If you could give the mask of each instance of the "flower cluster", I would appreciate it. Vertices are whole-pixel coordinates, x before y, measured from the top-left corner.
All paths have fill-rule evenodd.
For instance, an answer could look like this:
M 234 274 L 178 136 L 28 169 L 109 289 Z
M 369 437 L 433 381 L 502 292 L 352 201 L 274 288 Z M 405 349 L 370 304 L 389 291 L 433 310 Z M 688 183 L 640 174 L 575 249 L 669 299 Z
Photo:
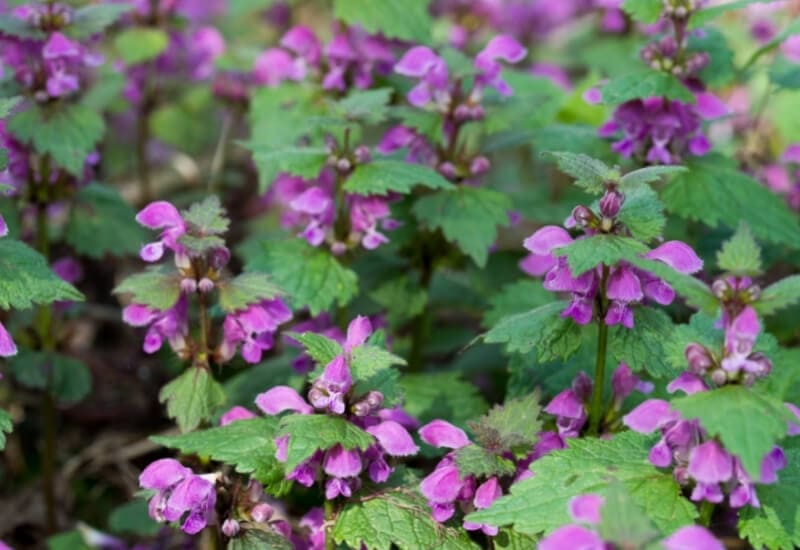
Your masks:
M 571 302 L 561 315 L 582 325 L 590 323 L 596 314 L 604 315 L 606 325 L 622 325 L 631 329 L 634 324 L 633 306 L 647 300 L 663 305 L 669 305 L 675 298 L 675 292 L 667 283 L 654 275 L 625 262 L 620 262 L 604 275 L 606 268 L 599 266 L 584 273 L 573 274 L 564 255 L 558 255 L 558 249 L 569 245 L 575 240 L 566 229 L 556 226 L 544 226 L 524 241 L 525 248 L 532 253 L 521 262 L 521 268 L 527 273 L 534 276 L 544 275 L 544 288 L 553 292 L 569 292 L 572 296 Z M 580 228 L 585 233 L 583 238 L 602 233 L 624 233 L 625 228 L 616 218 L 624 201 L 624 195 L 616 189 L 609 188 L 599 202 L 599 215 L 586 206 L 577 206 L 564 224 L 568 228 Z M 644 258 L 663 262 L 679 272 L 687 274 L 695 273 L 702 268 L 703 262 L 688 245 L 679 241 L 668 241 L 644 254 Z M 598 311 L 598 300 L 609 300 L 605 311 Z M 605 295 L 601 296 L 601 286 L 605 288 Z
M 761 177 L 768 187 L 777 193 L 784 196 L 787 202 L 792 209 L 796 211 L 800 211 L 800 144 L 792 144 L 787 147 L 780 158 L 780 162 L 776 163 L 770 164 L 762 168 Z
M 415 426 L 415 422 L 400 410 L 382 408 L 383 396 L 379 391 L 370 391 L 362 395 L 355 395 L 349 364 L 353 350 L 363 344 L 372 332 L 372 325 L 366 317 L 357 317 L 350 323 L 341 353 L 328 363 L 319 377 L 313 382 L 306 401 L 291 387 L 277 386 L 257 396 L 255 405 L 267 415 L 276 415 L 288 410 L 301 414 L 328 414 L 342 417 L 373 436 L 376 442 L 365 450 L 347 448 L 338 444 L 328 449 L 321 449 L 287 474 L 287 478 L 309 488 L 320 480 L 324 481 L 326 499 L 332 500 L 338 497 L 349 497 L 361 487 L 361 475 L 366 473 L 374 483 L 384 483 L 395 469 L 389 462 L 392 457 L 407 457 L 416 454 L 418 449 L 406 428 Z M 277 458 L 282 461 L 286 460 L 290 435 L 277 438 Z
M 0 323 L 0 357 L 9 357 L 17 354 L 17 347 L 10 334 L 2 323 Z M 8 228 L 4 219 L 0 215 L 0 238 L 5 237 L 8 233 Z
M 322 74 L 321 86 L 325 90 L 345 91 L 351 84 L 354 88 L 364 89 L 370 87 L 376 75 L 388 75 L 395 60 L 391 42 L 379 35 L 370 35 L 360 29 L 351 27 L 336 31 L 330 42 L 323 46 L 312 30 L 303 26 L 296 26 L 289 30 L 280 40 L 280 48 L 271 48 L 262 53 L 256 60 L 253 68 L 253 75 L 256 85 L 276 86 L 285 81 L 302 81 L 312 74 Z
M 18 84 L 39 102 L 45 102 L 70 96 L 84 87 L 90 75 L 90 69 L 103 63 L 103 57 L 92 52 L 87 45 L 68 37 L 64 32 L 74 19 L 73 9 L 68 6 L 54 1 L 42 4 L 27 4 L 11 10 L 11 16 L 21 22 L 29 31 L 25 39 L 0 33 L 0 46 L 2 46 L 2 63 L 7 66 Z
M 568 505 L 568 512 L 574 523 L 562 526 L 541 540 L 538 546 L 539 550 L 572 550 L 576 548 L 597 549 L 612 547 L 613 543 L 607 543 L 600 534 L 598 528 L 602 520 L 602 508 L 605 503 L 604 497 L 594 494 L 586 494 L 572 498 Z M 669 550 L 682 550 L 690 548 L 697 550 L 723 550 L 724 546 L 704 527 L 696 525 L 683 527 L 668 537 L 660 541 L 660 547 Z

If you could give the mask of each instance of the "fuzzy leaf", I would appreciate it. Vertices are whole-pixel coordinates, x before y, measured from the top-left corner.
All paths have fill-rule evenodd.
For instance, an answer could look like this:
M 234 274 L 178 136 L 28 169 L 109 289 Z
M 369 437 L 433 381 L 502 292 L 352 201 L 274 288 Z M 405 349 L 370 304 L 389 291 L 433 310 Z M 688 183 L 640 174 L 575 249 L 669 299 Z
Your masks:
M 541 410 L 538 394 L 534 393 L 506 401 L 503 405 L 496 405 L 487 413 L 477 421 L 469 424 L 471 429 L 475 434 L 475 439 L 479 445 L 488 449 L 500 451 L 506 451 L 529 450 L 538 439 L 538 434 L 542 428 L 542 423 L 539 417 Z
M 634 311 L 634 328 L 630 329 L 620 326 L 610 327 L 609 336 L 609 352 L 615 363 L 624 362 L 634 371 L 639 372 L 646 371 L 652 378 L 666 378 L 675 376 L 680 373 L 680 369 L 672 368 L 666 360 L 666 354 L 663 350 L 663 345 L 669 338 L 674 328 L 670 317 L 660 309 L 645 307 L 637 307 Z
M 84 299 L 83 295 L 71 285 L 61 279 L 50 270 L 43 256 L 25 244 L 9 237 L 0 239 L 0 308 L 26 309 L 35 304 L 48 304 L 58 300 L 69 301 L 80 301 Z
M 426 166 L 388 159 L 377 159 L 371 162 L 357 166 L 344 185 L 345 192 L 363 195 L 379 195 L 384 196 L 392 192 L 407 194 L 417 185 L 432 189 L 452 189 L 454 186 L 436 171 Z
M 326 365 L 338 355 L 343 353 L 342 347 L 335 341 L 321 334 L 309 332 L 303 333 L 289 333 L 288 336 L 300 343 L 304 347 L 307 354 L 317 363 L 322 366 Z
M 671 285 L 676 292 L 686 300 L 687 304 L 704 312 L 713 314 L 719 307 L 718 302 L 707 285 L 693 276 L 678 272 L 662 262 L 641 258 L 628 259 L 632 264 L 659 277 Z
M 422 313 L 428 302 L 428 295 L 426 290 L 410 279 L 408 275 L 402 275 L 384 282 L 368 295 L 378 304 L 384 308 L 390 323 L 401 323 Z
M 606 182 L 617 181 L 620 177 L 618 170 L 613 169 L 601 161 L 580 153 L 562 152 L 551 152 L 547 151 L 542 156 L 551 157 L 556 161 L 560 170 L 575 179 L 574 183 L 588 192 L 596 194 L 602 193 Z
M 695 313 L 688 324 L 673 325 L 671 333 L 665 334 L 662 343 L 665 363 L 669 365 L 676 374 L 686 369 L 687 365 L 685 354 L 685 348 L 690 343 L 698 343 L 711 350 L 720 349 L 723 344 L 722 331 L 715 327 L 716 318 L 704 313 Z
M 664 6 L 662 0 L 625 0 L 622 4 L 622 9 L 634 19 L 645 24 L 652 24 L 657 22 L 661 15 Z
M 155 58 L 165 51 L 169 43 L 169 38 L 166 32 L 158 28 L 140 27 L 131 27 L 117 34 L 114 40 L 114 46 L 115 50 L 123 62 L 128 65 L 133 65 L 145 62 Z
M 254 145 L 250 145 L 253 155 L 253 159 L 259 172 L 260 192 L 264 192 L 280 173 L 286 173 L 309 179 L 316 178 L 325 165 L 329 155 L 324 148 L 305 147 L 262 148 Z
M 509 226 L 508 213 L 512 206 L 508 197 L 502 193 L 490 189 L 460 186 L 456 189 L 439 191 L 418 199 L 413 208 L 414 214 L 423 225 L 430 229 L 441 229 L 446 240 L 457 245 L 461 251 L 471 257 L 480 268 L 486 265 L 489 249 L 496 239 L 498 226 Z
M 756 302 L 754 308 L 759 314 L 767 316 L 792 305 L 800 301 L 800 275 L 791 275 L 767 287 Z
M 12 373 L 19 383 L 27 387 L 47 391 L 57 398 L 59 402 L 66 404 L 80 402 L 92 389 L 92 378 L 88 367 L 81 361 L 72 357 L 50 352 L 21 350 L 17 355 L 9 359 Z
M 485 412 L 488 406 L 474 385 L 462 379 L 459 372 L 434 372 L 430 373 L 406 374 L 400 379 L 400 384 L 406 396 L 403 409 L 418 419 L 423 424 L 437 418 L 445 418 L 458 426 L 465 426 L 467 421 L 477 417 Z
M 645 185 L 626 191 L 625 200 L 616 218 L 627 227 L 633 237 L 637 240 L 647 242 L 660 237 L 666 224 L 666 218 L 664 214 L 664 206 L 654 191 Z
M 41 40 L 45 39 L 47 35 L 37 27 L 35 27 L 28 21 L 15 16 L 7 12 L 0 14 L 0 33 L 14 37 Z
M 271 282 L 268 274 L 255 272 L 245 272 L 230 280 L 216 284 L 219 291 L 219 305 L 225 312 L 232 312 L 242 310 L 252 304 L 271 299 L 282 294 L 281 290 Z
M 607 440 L 591 438 L 569 440 L 567 449 L 554 452 L 534 462 L 531 466 L 534 476 L 512 486 L 510 495 L 501 497 L 490 508 L 469 514 L 466 520 L 500 526 L 514 523 L 515 530 L 521 533 L 534 534 L 551 531 L 571 521 L 568 512 L 568 501 L 575 496 L 590 493 L 607 494 L 615 481 L 619 482 L 629 493 L 633 502 L 643 510 L 663 535 L 670 533 L 679 527 L 693 522 L 697 514 L 695 506 L 681 495 L 681 490 L 670 473 L 661 472 L 650 464 L 647 458 L 653 439 L 631 432 L 622 432 Z
M 678 173 L 686 172 L 687 168 L 683 166 L 665 165 L 658 165 L 656 166 L 650 166 L 631 171 L 627 173 L 620 179 L 619 183 L 622 188 L 626 190 L 630 188 L 659 181 L 663 176 L 667 176 Z
M 82 176 L 87 156 L 94 151 L 105 130 L 105 124 L 101 115 L 86 105 L 59 102 L 56 106 L 32 106 L 25 110 L 15 114 L 8 120 L 7 129 L 21 142 L 31 144 L 40 154 L 49 154 L 56 165 L 77 176 Z
M 92 183 L 76 193 L 66 230 L 66 241 L 80 253 L 95 258 L 100 258 L 107 254 L 121 256 L 136 253 L 147 237 L 146 232 L 134 220 L 136 212 L 119 194 L 113 187 L 96 183 Z
M 163 387 L 159 394 L 159 401 L 166 404 L 168 417 L 175 420 L 182 433 L 189 432 L 199 426 L 201 422 L 210 420 L 215 410 L 225 402 L 225 395 L 223 389 L 207 369 L 191 367 L 184 371 L 181 375 Z
M 431 39 L 430 31 L 431 25 L 431 19 L 428 10 L 429 0 L 387 0 L 377 3 L 371 0 L 338 0 L 334 5 L 334 17 L 350 25 L 357 25 L 369 33 L 380 33 L 389 38 L 396 38 L 416 43 L 429 43 Z
M 732 237 L 724 243 L 721 249 L 717 254 L 717 264 L 720 269 L 733 275 L 742 276 L 754 276 L 762 273 L 761 251 L 746 223 L 742 223 Z
M 228 229 L 230 222 L 225 210 L 222 206 L 218 197 L 214 196 L 210 196 L 201 202 L 195 203 L 188 209 L 182 212 L 183 218 L 192 233 L 202 236 L 217 235 L 225 233 Z
M 469 539 L 465 531 L 447 526 L 434 521 L 424 498 L 414 489 L 397 488 L 347 503 L 337 518 L 331 534 L 335 541 L 350 548 L 368 548 L 372 550 L 389 550 L 394 547 L 400 550 L 432 550 L 436 549 L 459 550 L 473 550 L 479 547 Z
M 630 261 L 649 250 L 645 245 L 631 238 L 612 235 L 599 234 L 582 239 L 578 239 L 567 245 L 554 250 L 554 256 L 566 256 L 570 268 L 573 274 L 580 275 L 601 264 L 612 266 L 623 260 Z
M 251 260 L 246 269 L 256 271 L 265 271 L 271 273 L 276 284 L 286 292 L 294 309 L 309 308 L 312 315 L 316 315 L 334 305 L 345 306 L 355 297 L 358 291 L 358 279 L 353 271 L 345 267 L 327 250 L 315 248 L 300 239 L 293 239 L 280 242 L 266 242 L 262 245 L 264 251 L 261 257 Z
M 393 91 L 391 88 L 379 88 L 371 90 L 353 90 L 345 97 L 334 104 L 334 111 L 349 120 L 357 120 L 362 121 L 368 124 L 378 124 L 382 122 L 386 119 L 388 112 L 388 103 L 390 102 Z
M 354 395 L 362 395 L 372 390 L 379 391 L 384 395 L 384 406 L 391 406 L 397 403 L 402 396 L 402 391 L 398 385 L 399 371 L 395 366 L 407 364 L 405 360 L 379 347 L 365 345 L 352 349 L 350 364 L 351 373 L 354 381 Z
M 504 343 L 508 352 L 526 353 L 535 349 L 539 362 L 557 358 L 565 359 L 574 354 L 581 345 L 580 327 L 569 318 L 565 318 L 560 315 L 568 303 L 561 301 L 557 301 L 546 304 L 528 312 L 514 315 L 501 320 L 498 324 L 485 334 L 484 339 L 486 343 Z
M 271 492 L 288 486 L 284 479 L 283 465 L 275 458 L 276 449 L 274 439 L 277 433 L 278 421 L 276 417 L 260 417 L 235 421 L 227 425 L 175 436 L 152 436 L 151 440 L 166 447 L 177 449 L 184 454 L 194 454 L 233 466 L 239 473 L 251 476 L 264 485 Z
M 761 184 L 742 172 L 728 159 L 717 154 L 711 154 L 695 159 L 688 163 L 689 172 L 677 175 L 662 192 L 662 199 L 670 212 L 685 218 L 698 221 L 712 228 L 722 225 L 735 230 L 741 221 L 746 222 L 757 239 L 773 243 L 784 244 L 794 248 L 800 247 L 800 224 L 796 215 L 788 209 L 783 199 Z
M 714 390 L 698 393 L 672 400 L 671 405 L 687 419 L 699 419 L 701 426 L 712 436 L 719 436 L 726 449 L 731 453 L 739 456 L 746 471 L 755 479 L 759 479 L 762 460 L 772 447 L 786 435 L 787 423 L 794 418 L 780 401 L 765 396 L 743 386 L 725 386 Z
M 694 103 L 695 99 L 692 93 L 674 76 L 653 70 L 647 69 L 612 78 L 602 89 L 603 102 L 612 105 L 620 104 L 633 99 L 642 99 L 655 96 L 661 96 L 673 100 L 678 100 L 689 103 Z
M 341 417 L 319 414 L 304 415 L 300 414 L 292 414 L 281 418 L 277 436 L 289 435 L 285 468 L 287 472 L 294 470 L 300 463 L 307 459 L 318 450 L 326 450 L 337 444 L 341 445 L 346 449 L 359 449 L 364 450 L 375 442 L 374 437 Z
M 482 324 L 485 328 L 489 328 L 497 324 L 504 318 L 511 315 L 528 311 L 553 301 L 553 294 L 543 288 L 541 281 L 526 279 L 522 279 L 505 286 L 489 300 L 491 308 L 485 312 Z
M 660 535 L 647 516 L 622 486 L 614 485 L 605 496 L 605 500 L 601 510 L 601 521 L 598 527 L 598 532 L 603 540 L 619 548 L 648 548 L 647 544 L 653 542 Z
M 180 287 L 179 276 L 160 267 L 149 267 L 146 271 L 129 276 L 112 291 L 118 294 L 130 294 L 133 303 L 144 305 L 163 311 L 172 308 L 180 297 Z
M 235 537 L 229 540 L 226 550 L 293 550 L 294 547 L 289 540 L 275 531 L 267 530 L 260 524 L 251 524 L 247 522 L 241 522 L 242 531 Z
M 502 457 L 495 453 L 478 445 L 472 444 L 456 450 L 455 455 L 456 464 L 458 468 L 460 476 L 463 478 L 471 475 L 480 477 L 501 476 L 507 476 L 515 474 L 515 468 L 514 463 L 507 459 Z
M 119 20 L 121 16 L 131 10 L 131 6 L 124 4 L 90 4 L 79 8 L 75 10 L 71 23 L 67 26 L 65 31 L 68 36 L 78 39 L 85 39 L 102 32 L 107 28 Z
M 0 450 L 4 450 L 6 443 L 6 434 L 10 434 L 13 430 L 13 424 L 11 416 L 6 410 L 0 408 Z
M 0 118 L 4 118 L 8 116 L 11 112 L 22 100 L 22 96 L 16 96 L 12 97 L 0 98 Z
M 497 550 L 529 550 L 537 547 L 539 538 L 517 532 L 512 529 L 504 528 L 493 538 L 494 548 Z

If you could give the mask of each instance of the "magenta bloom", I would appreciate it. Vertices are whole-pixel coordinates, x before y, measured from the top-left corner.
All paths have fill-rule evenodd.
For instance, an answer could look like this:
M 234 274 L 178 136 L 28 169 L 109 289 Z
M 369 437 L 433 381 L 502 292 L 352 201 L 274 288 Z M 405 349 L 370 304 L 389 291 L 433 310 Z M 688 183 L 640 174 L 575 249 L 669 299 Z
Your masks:
M 250 305 L 246 309 L 227 315 L 223 324 L 223 340 L 218 350 L 223 361 L 231 359 L 240 345 L 242 357 L 249 363 L 254 364 L 260 362 L 263 352 L 272 348 L 273 344 L 273 336 L 280 325 L 290 320 L 292 316 L 291 311 L 282 300 L 277 298 Z
M 146 353 L 151 354 L 159 350 L 165 340 L 176 353 L 185 350 L 187 345 L 186 340 L 188 333 L 188 302 L 185 295 L 181 296 L 173 307 L 165 311 L 161 311 L 139 304 L 132 304 L 123 309 L 123 321 L 132 326 L 137 327 L 149 326 L 144 341 L 143 348 Z
M 171 203 L 164 201 L 158 201 L 149 204 L 137 214 L 136 221 L 149 229 L 163 229 L 158 240 L 143 247 L 140 253 L 141 258 L 147 262 L 156 262 L 162 258 L 165 246 L 178 255 L 183 254 L 183 247 L 178 243 L 178 239 L 186 233 L 186 225 L 179 211 Z

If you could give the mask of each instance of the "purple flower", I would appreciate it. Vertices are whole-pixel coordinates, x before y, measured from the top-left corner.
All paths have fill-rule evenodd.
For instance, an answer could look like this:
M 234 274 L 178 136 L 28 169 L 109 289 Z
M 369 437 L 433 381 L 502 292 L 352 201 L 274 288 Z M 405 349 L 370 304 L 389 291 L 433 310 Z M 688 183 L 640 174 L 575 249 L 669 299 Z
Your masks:
M 414 106 L 423 107 L 432 102 L 440 109 L 447 109 L 450 103 L 449 80 L 449 74 L 446 62 L 426 46 L 416 46 L 405 53 L 394 67 L 395 72 L 404 76 L 419 79 L 418 84 L 407 94 L 408 101 Z
M 384 451 L 391 456 L 411 456 L 416 454 L 419 449 L 406 429 L 398 423 L 390 420 L 386 420 L 377 425 L 366 428 L 366 431 L 375 437 Z
M 161 311 L 139 304 L 132 304 L 123 309 L 123 321 L 132 326 L 137 327 L 149 326 L 143 344 L 143 348 L 146 353 L 151 354 L 159 350 L 165 340 L 169 343 L 171 348 L 178 354 L 187 348 L 186 337 L 188 333 L 188 302 L 185 295 L 181 295 L 173 307 L 165 311 Z
M 361 460 L 361 456 L 359 450 L 346 450 L 341 445 L 337 445 L 325 452 L 323 464 L 323 469 L 325 473 L 334 477 L 341 478 L 356 477 L 362 470 L 363 466 Z
M 655 386 L 651 383 L 645 382 L 632 373 L 631 369 L 624 363 L 620 363 L 618 367 L 614 372 L 612 378 L 612 388 L 614 396 L 614 401 L 618 408 L 624 400 L 635 390 L 639 391 L 646 394 L 651 392 Z
M 595 532 L 587 528 L 577 525 L 569 525 L 560 527 L 544 538 L 539 543 L 538 550 L 605 550 L 606 546 L 602 538 Z
M 579 522 L 597 525 L 601 522 L 600 510 L 604 504 L 605 500 L 602 496 L 594 494 L 587 494 L 573 497 L 568 504 L 568 511 L 573 520 Z
M 244 407 L 238 406 L 234 406 L 220 417 L 220 426 L 224 426 L 237 421 L 255 418 L 256 415 Z
M 488 87 L 496 89 L 501 95 L 508 96 L 514 92 L 510 87 L 501 77 L 502 66 L 499 60 L 514 64 L 520 61 L 525 57 L 527 50 L 513 37 L 506 35 L 500 35 L 493 38 L 481 52 L 475 57 L 474 64 L 479 73 L 476 77 L 475 87 L 472 93 L 473 99 L 480 97 L 482 90 Z
M 1 322 L 0 324 L 0 357 L 8 357 L 16 355 L 18 350 L 10 334 Z
M 473 504 L 477 510 L 489 508 L 502 494 L 502 490 L 496 477 L 493 476 L 476 488 Z M 500 529 L 496 526 L 485 524 L 480 524 L 468 521 L 464 521 L 463 526 L 465 530 L 472 531 L 481 530 L 485 535 L 493 537 L 497 535 Z
M 419 429 L 420 438 L 425 442 L 435 447 L 441 447 L 453 449 L 457 449 L 469 445 L 470 443 L 469 439 L 463 430 L 443 420 L 434 420 Z
M 720 542 L 704 527 L 697 525 L 689 525 L 681 528 L 670 536 L 663 540 L 660 544 L 667 550 L 724 550 L 724 545 Z
M 585 408 L 583 401 L 573 389 L 568 389 L 561 392 L 552 399 L 543 410 L 549 414 L 556 416 L 556 423 L 559 435 L 566 438 L 577 437 L 585 424 L 588 417 Z
M 293 388 L 286 386 L 275 386 L 266 392 L 259 394 L 255 400 L 255 405 L 266 414 L 271 416 L 289 410 L 302 414 L 310 414 L 314 411 L 299 394 Z
M 355 88 L 363 89 L 368 88 L 372 85 L 374 74 L 388 75 L 395 61 L 395 56 L 388 41 L 379 35 L 370 35 L 357 28 L 350 27 L 346 31 L 336 33 L 331 41 L 325 46 L 324 51 L 327 58 L 328 72 L 324 75 L 322 83 L 323 89 L 346 90 L 348 78 Z
M 136 221 L 149 229 L 163 229 L 158 240 L 143 247 L 140 253 L 141 258 L 147 262 L 157 262 L 163 255 L 165 246 L 177 254 L 183 254 L 183 247 L 178 243 L 178 239 L 186 233 L 186 225 L 179 211 L 171 203 L 164 201 L 158 201 L 149 204 L 137 214 Z
M 279 325 L 290 320 L 292 316 L 291 311 L 282 300 L 276 298 L 249 305 L 246 309 L 227 315 L 223 324 L 223 340 L 219 347 L 219 354 L 222 360 L 226 361 L 231 359 L 240 345 L 242 357 L 249 363 L 254 364 L 260 362 L 263 352 L 272 348 L 273 344 L 273 336 Z
M 689 474 L 700 483 L 705 484 L 714 484 L 728 481 L 733 476 L 733 458 L 716 441 L 710 440 L 695 447 L 690 451 L 688 470 Z

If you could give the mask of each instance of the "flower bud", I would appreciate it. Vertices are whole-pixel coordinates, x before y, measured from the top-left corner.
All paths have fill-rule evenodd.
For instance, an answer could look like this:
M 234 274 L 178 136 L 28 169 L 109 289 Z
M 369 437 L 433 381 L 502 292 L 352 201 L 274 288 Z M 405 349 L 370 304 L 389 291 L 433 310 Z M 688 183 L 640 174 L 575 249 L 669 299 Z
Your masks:
M 272 517 L 274 512 L 272 507 L 268 504 L 262 502 L 253 507 L 251 511 L 251 516 L 254 521 L 259 522 L 267 522 Z
M 383 394 L 378 391 L 369 391 L 365 399 L 370 406 L 374 408 L 379 408 L 383 404 L 384 398 Z
M 444 177 L 451 179 L 455 178 L 457 174 L 456 168 L 454 164 L 450 162 L 444 162 L 439 165 L 438 170 Z
M 758 365 L 758 369 L 752 373 L 758 377 L 762 377 L 767 375 L 771 372 L 772 368 L 772 363 L 770 359 L 765 355 L 761 353 L 753 353 L 748 359 Z
M 761 286 L 754 284 L 747 289 L 745 294 L 747 302 L 753 302 L 759 299 L 761 295 Z
M 176 252 L 174 258 L 175 263 L 176 267 L 180 270 L 187 270 L 191 268 L 191 260 L 187 254 L 180 252 Z
M 225 536 L 229 538 L 232 538 L 238 535 L 240 531 L 240 527 L 239 522 L 231 518 L 228 518 L 223 522 L 222 527 L 222 531 Z
M 712 292 L 717 298 L 722 300 L 726 298 L 730 291 L 730 287 L 727 282 L 723 279 L 718 279 L 712 284 L 711 288 Z
M 346 172 L 351 169 L 352 165 L 349 159 L 345 158 L 339 158 L 336 162 L 336 169 L 342 172 Z
M 211 292 L 214 288 L 214 282 L 210 279 L 205 277 L 200 280 L 198 287 L 201 293 L 207 293 Z
M 196 292 L 197 288 L 197 284 L 195 280 L 190 278 L 183 278 L 180 283 L 180 287 L 182 292 L 188 294 Z
M 703 346 L 697 343 L 691 343 L 686 346 L 684 354 L 688 362 L 689 370 L 696 374 L 702 374 L 707 369 L 713 366 L 714 362 L 708 350 Z
M 577 225 L 581 227 L 585 227 L 591 225 L 596 218 L 593 212 L 587 207 L 582 205 L 577 205 L 573 210 L 571 216 Z
M 624 201 L 624 195 L 616 190 L 608 190 L 605 194 L 599 201 L 600 211 L 603 216 L 610 218 L 614 218 L 618 213 Z
M 468 121 L 471 117 L 471 109 L 468 105 L 464 104 L 459 104 L 454 111 L 454 118 L 458 121 Z
M 747 372 L 749 373 L 744 373 L 742 377 L 742 383 L 745 387 L 749 387 L 752 386 L 756 379 L 756 374 L 752 373 Z
M 471 161 L 470 166 L 470 171 L 471 175 L 476 176 L 486 173 L 490 168 L 490 161 L 486 157 L 481 155 L 476 157 Z
M 714 370 L 711 374 L 711 379 L 714 384 L 718 386 L 724 385 L 727 381 L 727 373 L 723 370 L 718 368 Z
M 361 164 L 365 163 L 369 161 L 371 157 L 370 151 L 368 147 L 363 145 L 360 145 L 354 149 L 354 156 L 356 163 Z

